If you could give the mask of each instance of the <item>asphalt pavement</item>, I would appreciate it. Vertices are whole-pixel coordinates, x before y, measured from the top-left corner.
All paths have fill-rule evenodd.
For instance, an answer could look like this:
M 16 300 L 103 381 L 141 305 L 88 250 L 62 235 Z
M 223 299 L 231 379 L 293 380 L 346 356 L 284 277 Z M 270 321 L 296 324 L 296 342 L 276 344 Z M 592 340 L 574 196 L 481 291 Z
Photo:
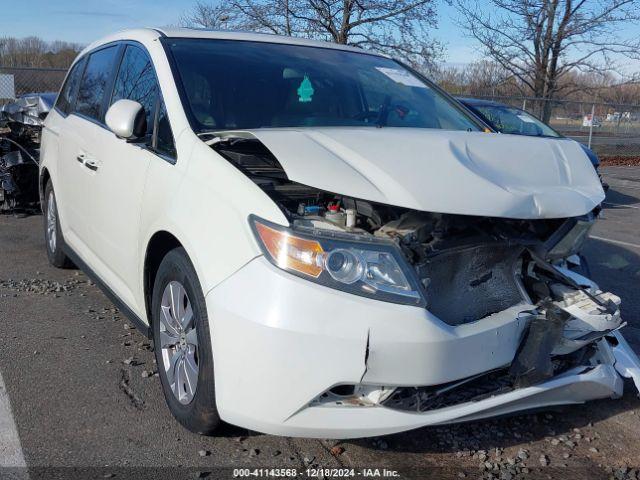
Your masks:
M 307 478 L 307 468 L 316 478 L 393 476 L 393 471 L 401 478 L 593 478 L 640 479 L 640 400 L 629 383 L 622 398 L 454 426 L 424 428 L 410 432 L 371 439 L 341 441 L 290 438 L 265 435 L 226 425 L 215 437 L 202 437 L 184 430 L 172 418 L 164 402 L 150 344 L 80 271 L 54 269 L 47 263 L 40 215 L 23 218 L 0 216 L 0 478 L 231 478 L 235 475 L 286 476 L 285 470 L 251 470 L 255 468 L 295 469 L 297 478 Z M 597 222 L 585 250 L 593 278 L 604 288 L 623 297 L 623 316 L 628 323 L 623 332 L 640 353 L 640 167 L 610 167 L 603 170 L 611 186 L 601 218 Z M 260 402 L 260 391 L 255 391 L 255 402 Z

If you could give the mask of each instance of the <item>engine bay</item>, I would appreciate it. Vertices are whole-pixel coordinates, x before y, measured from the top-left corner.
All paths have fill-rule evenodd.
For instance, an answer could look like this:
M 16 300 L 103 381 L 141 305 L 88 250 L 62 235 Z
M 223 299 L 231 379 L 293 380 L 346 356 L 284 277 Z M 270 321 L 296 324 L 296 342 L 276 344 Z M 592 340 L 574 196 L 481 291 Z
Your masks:
M 578 252 L 598 211 L 579 218 L 525 220 L 424 212 L 367 201 L 317 189 L 291 181 L 274 155 L 257 138 L 211 135 L 207 143 L 251 179 L 270 196 L 283 212 L 294 229 L 310 230 L 369 236 L 395 242 L 414 269 L 427 295 L 430 310 L 447 323 L 455 325 L 477 320 L 504 309 L 520 301 L 537 302 L 554 297 L 547 278 L 543 280 L 534 274 L 540 262 L 552 262 L 566 265 Z

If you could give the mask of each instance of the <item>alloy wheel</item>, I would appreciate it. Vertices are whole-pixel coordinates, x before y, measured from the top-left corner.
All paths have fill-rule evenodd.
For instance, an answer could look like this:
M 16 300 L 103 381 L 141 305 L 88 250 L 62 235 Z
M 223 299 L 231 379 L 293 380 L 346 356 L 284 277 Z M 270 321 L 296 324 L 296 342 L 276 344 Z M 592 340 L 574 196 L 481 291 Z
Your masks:
M 164 371 L 171 390 L 176 399 L 182 404 L 188 404 L 193 400 L 197 387 L 199 369 L 198 348 L 198 338 L 194 315 L 188 295 L 183 285 L 177 281 L 171 281 L 166 286 L 162 296 L 160 318 L 160 339 Z
M 55 199 L 53 192 L 50 192 L 47 203 L 47 239 L 49 250 L 53 253 L 55 253 L 57 244 L 57 215 Z

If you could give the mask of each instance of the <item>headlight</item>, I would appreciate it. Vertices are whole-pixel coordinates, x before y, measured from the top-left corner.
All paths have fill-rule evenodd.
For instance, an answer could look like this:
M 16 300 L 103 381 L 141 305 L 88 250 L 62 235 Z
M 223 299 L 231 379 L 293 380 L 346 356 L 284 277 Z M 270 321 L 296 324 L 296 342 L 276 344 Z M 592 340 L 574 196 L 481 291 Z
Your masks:
M 353 240 L 344 236 L 321 233 L 315 230 L 308 233 L 279 226 L 252 216 L 250 221 L 256 237 L 266 257 L 276 266 L 291 273 L 326 286 L 359 295 L 390 302 L 421 306 L 426 305 L 415 274 L 407 264 L 401 253 L 392 242 L 364 237 Z

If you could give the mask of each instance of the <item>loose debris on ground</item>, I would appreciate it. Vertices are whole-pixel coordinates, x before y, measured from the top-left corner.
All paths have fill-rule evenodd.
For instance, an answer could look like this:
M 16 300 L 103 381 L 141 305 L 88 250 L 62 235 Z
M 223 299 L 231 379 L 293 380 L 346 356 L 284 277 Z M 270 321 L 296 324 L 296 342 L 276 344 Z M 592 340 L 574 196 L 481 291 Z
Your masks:
M 602 158 L 601 159 L 601 166 L 640 166 L 640 156 L 607 156 Z
M 14 292 L 13 296 L 17 296 L 17 292 L 44 295 L 52 295 L 59 297 L 62 295 L 67 295 L 78 288 L 94 284 L 91 282 L 78 276 L 73 278 L 60 282 L 43 278 L 24 279 L 18 280 L 8 279 L 6 280 L 0 279 L 0 289 L 6 289 Z M 8 297 L 8 294 L 3 295 Z

